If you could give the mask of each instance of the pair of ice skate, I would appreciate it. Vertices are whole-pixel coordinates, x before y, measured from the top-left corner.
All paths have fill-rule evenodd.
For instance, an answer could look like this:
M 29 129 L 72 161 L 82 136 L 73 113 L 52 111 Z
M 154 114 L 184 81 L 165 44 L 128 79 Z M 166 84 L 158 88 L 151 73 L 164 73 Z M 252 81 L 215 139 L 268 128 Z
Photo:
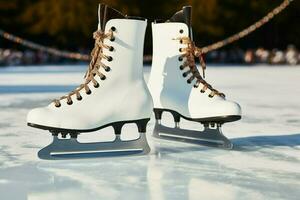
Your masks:
M 230 141 L 220 132 L 220 128 L 223 123 L 239 120 L 241 116 L 241 110 L 239 104 L 225 100 L 225 95 L 216 90 L 205 81 L 197 69 L 195 62 L 195 57 L 199 57 L 204 74 L 205 67 L 200 49 L 196 47 L 192 39 L 191 16 L 191 7 L 185 7 L 168 20 L 164 22 L 152 22 L 153 42 L 153 62 L 148 87 L 143 77 L 143 54 L 145 30 L 147 25 L 147 20 L 139 17 L 130 17 L 104 5 L 99 5 L 99 22 L 98 29 L 94 34 L 95 43 L 90 64 L 86 73 L 84 83 L 70 93 L 54 101 L 48 106 L 31 110 L 27 117 L 28 125 L 37 128 L 49 130 L 54 138 L 53 143 L 38 152 L 39 158 L 48 159 L 73 158 L 84 153 L 96 154 L 100 156 L 146 154 L 150 151 L 146 138 L 146 127 L 154 109 L 156 123 L 153 135 L 157 137 L 209 144 L 213 144 L 226 148 L 232 148 Z M 77 136 L 82 133 L 96 131 L 112 125 L 115 132 L 115 138 L 114 142 L 89 143 L 78 143 Z M 122 141 L 120 136 L 123 124 L 136 123 L 140 136 L 137 140 Z M 204 125 L 204 132 L 179 129 L 180 118 L 198 122 Z M 176 126 L 172 129 L 160 123 L 163 112 L 169 112 L 173 115 Z

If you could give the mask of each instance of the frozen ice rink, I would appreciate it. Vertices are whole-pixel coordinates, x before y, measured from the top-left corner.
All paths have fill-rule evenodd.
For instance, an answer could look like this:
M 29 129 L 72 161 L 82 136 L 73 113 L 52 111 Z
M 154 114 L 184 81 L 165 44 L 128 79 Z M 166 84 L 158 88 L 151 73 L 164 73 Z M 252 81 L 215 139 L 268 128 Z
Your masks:
M 46 161 L 38 159 L 37 151 L 51 142 L 52 137 L 47 131 L 26 127 L 26 114 L 32 108 L 46 105 L 53 99 L 64 95 L 82 82 L 85 66 L 50 66 L 46 67 L 13 67 L 0 69 L 0 200 L 24 199 L 33 200 L 71 199 L 75 200 L 90 199 L 137 199 L 170 200 L 227 199 L 292 199 L 299 200 L 300 194 L 300 67 L 269 67 L 265 66 L 247 67 L 220 67 L 208 66 L 207 79 L 213 86 L 226 94 L 227 98 L 239 102 L 243 111 L 243 120 L 223 125 L 223 133 L 232 140 L 235 146 L 234 150 L 224 150 L 207 147 L 155 139 L 151 137 L 154 124 L 153 116 L 148 126 L 147 135 L 152 151 L 149 156 L 135 157 L 105 158 L 59 161 Z M 81 135 L 80 141 L 99 141 L 112 138 L 112 129 L 108 128 L 97 133 Z M 133 126 L 127 126 L 124 137 L 137 137 L 137 129 Z M 197 129 L 200 125 L 184 121 L 182 126 Z M 172 116 L 164 115 L 163 123 L 167 121 L 173 124 Z M 150 68 L 146 66 L 144 75 L 148 78 Z

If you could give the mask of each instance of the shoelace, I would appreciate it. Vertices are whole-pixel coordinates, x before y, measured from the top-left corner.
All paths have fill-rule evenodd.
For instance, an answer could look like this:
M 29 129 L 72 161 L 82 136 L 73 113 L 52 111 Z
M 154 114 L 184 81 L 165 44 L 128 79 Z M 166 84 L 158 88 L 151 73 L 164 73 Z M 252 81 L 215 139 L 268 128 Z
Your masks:
M 179 58 L 180 61 L 182 61 L 184 57 L 186 58 L 185 62 L 180 66 L 180 69 L 183 70 L 189 66 L 189 70 L 183 73 L 183 76 L 186 77 L 190 74 L 192 74 L 192 76 L 186 81 L 190 84 L 194 79 L 196 79 L 196 83 L 194 85 L 195 88 L 198 88 L 201 82 L 203 84 L 203 88 L 199 91 L 203 93 L 208 89 L 212 90 L 211 91 L 210 95 L 208 96 L 212 98 L 216 95 L 222 96 L 221 97 L 225 98 L 225 94 L 222 93 L 215 89 L 209 84 L 204 80 L 205 76 L 206 65 L 204 60 L 203 55 L 201 48 L 196 47 L 195 43 L 188 37 L 180 37 L 176 39 L 179 40 L 181 44 L 185 44 L 188 46 L 185 48 L 180 48 L 179 51 L 183 53 Z M 195 60 L 195 56 L 199 59 L 202 70 L 203 78 L 202 77 L 197 68 Z
M 60 101 L 64 99 L 67 99 L 67 104 L 69 105 L 73 104 L 72 96 L 75 95 L 78 101 L 82 100 L 82 96 L 80 94 L 81 89 L 85 89 L 86 94 L 91 94 L 91 91 L 88 85 L 91 81 L 96 89 L 99 87 L 99 83 L 95 80 L 95 75 L 99 76 L 101 80 L 105 80 L 106 76 L 100 72 L 99 71 L 100 67 L 103 67 L 107 72 L 110 71 L 110 67 L 106 66 L 105 64 L 100 61 L 103 59 L 105 59 L 109 61 L 109 62 L 113 60 L 111 56 L 107 56 L 103 54 L 103 50 L 104 48 L 108 49 L 112 52 L 114 50 L 112 46 L 105 45 L 104 43 L 104 39 L 109 38 L 113 42 L 114 38 L 113 34 L 114 28 L 113 28 L 109 30 L 109 33 L 105 33 L 99 30 L 93 33 L 93 37 L 95 40 L 95 44 L 93 49 L 91 53 L 91 61 L 89 65 L 89 67 L 84 77 L 85 78 L 85 82 L 68 94 L 57 99 L 53 100 L 54 103 L 56 107 L 60 107 L 61 106 L 61 102 Z

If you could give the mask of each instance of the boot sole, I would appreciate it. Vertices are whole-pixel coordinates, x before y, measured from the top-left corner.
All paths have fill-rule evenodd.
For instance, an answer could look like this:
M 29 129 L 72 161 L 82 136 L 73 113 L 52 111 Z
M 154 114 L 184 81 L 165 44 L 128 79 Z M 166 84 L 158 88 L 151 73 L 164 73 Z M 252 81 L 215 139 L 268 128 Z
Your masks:
M 150 118 L 146 118 L 142 119 L 134 120 L 121 121 L 110 123 L 96 128 L 90 129 L 69 129 L 61 128 L 46 126 L 41 125 L 32 123 L 27 123 L 28 126 L 35 128 L 46 130 L 48 130 L 52 132 L 58 132 L 77 133 L 92 132 L 103 129 L 107 127 L 111 126 L 114 128 L 115 134 L 119 135 L 121 134 L 121 130 L 123 126 L 123 125 L 127 124 L 134 123 L 137 125 L 139 133 L 140 132 L 146 132 L 146 126 Z
M 180 122 L 180 117 L 181 117 L 189 121 L 193 121 L 203 123 L 201 124 L 210 123 L 216 123 L 221 124 L 236 121 L 241 119 L 241 116 L 239 115 L 229 115 L 213 117 L 201 118 L 190 118 L 185 116 L 181 114 L 176 111 L 169 109 L 163 109 L 155 108 L 153 109 L 154 111 L 156 120 L 161 120 L 162 114 L 164 112 L 169 112 L 173 115 L 175 123 L 176 122 Z

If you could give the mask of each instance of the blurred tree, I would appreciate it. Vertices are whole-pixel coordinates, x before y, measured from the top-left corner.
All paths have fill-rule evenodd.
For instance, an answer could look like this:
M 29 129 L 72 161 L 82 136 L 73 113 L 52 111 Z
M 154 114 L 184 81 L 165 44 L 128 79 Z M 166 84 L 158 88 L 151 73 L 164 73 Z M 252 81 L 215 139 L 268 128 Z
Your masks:
M 69 45 L 74 48 L 80 46 L 85 43 L 81 39 L 86 39 L 92 35 L 91 29 L 92 30 L 96 28 L 96 13 L 95 5 L 93 0 L 78 1 L 74 0 L 64 0 L 60 1 L 54 0 L 42 0 L 38 1 L 36 0 L 29 6 L 27 6 L 19 17 L 20 21 L 28 27 L 25 30 L 25 31 L 35 35 L 47 35 L 55 39 L 62 46 Z
M 97 10 L 98 0 L 9 0 L 0 0 L 0 28 L 43 44 L 65 49 L 91 48 L 93 43 L 92 32 L 97 28 Z M 161 19 L 166 20 L 185 5 L 193 5 L 193 26 L 196 42 L 202 46 L 215 42 L 237 32 L 251 24 L 262 17 L 269 11 L 282 2 L 284 0 L 266 0 L 262 1 L 258 0 L 245 1 L 227 0 L 170 0 L 166 1 L 156 0 L 102 0 L 101 3 L 105 3 L 115 8 L 128 15 L 138 15 L 149 19 L 149 23 L 155 19 Z M 300 47 L 300 30 L 299 26 L 300 16 L 300 1 L 293 1 L 289 8 L 261 29 L 242 40 L 228 47 L 229 48 L 236 46 L 247 48 L 262 46 L 269 48 L 279 47 L 280 48 L 285 48 L 287 44 L 292 43 Z M 146 53 L 151 53 L 151 26 L 148 26 L 145 44 Z
M 188 4 L 192 6 L 193 8 L 193 21 L 194 31 L 200 34 L 207 34 L 215 36 L 216 35 L 220 35 L 224 34 L 224 31 L 222 27 L 218 26 L 215 25 L 217 21 L 218 19 L 219 21 L 220 10 L 218 6 L 218 1 L 216 0 L 212 0 L 208 1 L 204 0 L 188 0 Z

